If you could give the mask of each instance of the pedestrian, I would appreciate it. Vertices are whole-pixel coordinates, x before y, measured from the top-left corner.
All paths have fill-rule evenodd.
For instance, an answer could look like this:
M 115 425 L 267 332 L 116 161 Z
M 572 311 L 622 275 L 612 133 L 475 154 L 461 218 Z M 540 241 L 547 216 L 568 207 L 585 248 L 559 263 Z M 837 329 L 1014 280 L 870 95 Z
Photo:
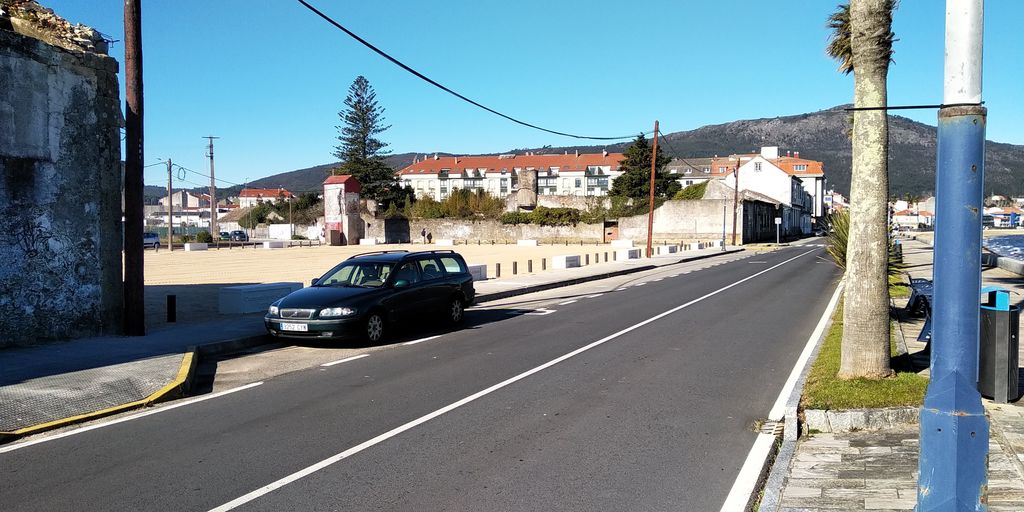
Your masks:
M 428 232 L 426 235 L 427 244 L 432 243 L 432 233 Z
M 426 237 L 427 233 L 425 229 L 425 228 L 421 230 L 421 243 L 426 243 Z

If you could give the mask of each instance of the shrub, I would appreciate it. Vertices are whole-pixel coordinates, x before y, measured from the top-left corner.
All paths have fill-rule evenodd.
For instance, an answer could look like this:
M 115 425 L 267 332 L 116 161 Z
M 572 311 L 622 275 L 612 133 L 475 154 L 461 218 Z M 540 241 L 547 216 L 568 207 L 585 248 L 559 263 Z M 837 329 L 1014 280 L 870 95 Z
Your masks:
M 193 238 L 192 236 L 187 234 L 180 235 L 180 239 L 182 243 L 189 243 L 191 242 Z
M 539 206 L 530 214 L 530 222 L 543 226 L 558 226 L 577 225 L 581 220 L 581 213 L 578 209 L 561 207 L 559 208 L 550 208 Z
M 529 224 L 531 220 L 530 214 L 527 212 L 514 211 L 516 212 L 507 212 L 501 215 L 499 219 L 501 223 L 506 224 L 518 225 L 519 224 Z
M 673 199 L 676 200 L 699 200 L 703 199 L 705 193 L 708 185 L 708 180 L 701 183 L 690 185 L 676 193 Z
M 850 219 L 849 210 L 843 210 L 830 214 L 828 218 L 828 223 L 831 227 L 826 241 L 826 250 L 838 266 L 845 272 Z M 888 243 L 889 249 L 887 271 L 890 276 L 898 274 L 902 269 L 901 258 L 897 258 L 894 247 L 895 242 L 890 232 Z
M 210 232 L 205 230 L 201 230 L 196 235 L 196 242 L 201 243 L 213 243 L 213 238 Z

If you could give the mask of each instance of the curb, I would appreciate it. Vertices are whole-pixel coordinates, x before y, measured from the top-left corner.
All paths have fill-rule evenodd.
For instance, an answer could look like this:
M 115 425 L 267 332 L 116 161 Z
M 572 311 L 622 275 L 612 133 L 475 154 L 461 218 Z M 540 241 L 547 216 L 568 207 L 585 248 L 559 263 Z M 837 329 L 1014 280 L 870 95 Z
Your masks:
M 635 273 L 662 267 L 694 261 L 745 251 L 747 249 L 739 248 L 713 253 L 683 258 L 677 261 L 664 265 L 643 265 L 631 268 L 559 281 L 555 281 L 522 288 L 476 296 L 475 302 L 479 303 L 503 299 L 505 298 L 563 287 Z
M 758 512 L 774 512 L 778 510 L 781 504 L 783 484 L 796 451 L 796 447 L 799 437 L 799 403 L 808 374 L 819 354 L 822 345 L 832 325 L 832 318 L 836 308 L 835 306 L 825 312 L 829 319 L 817 341 L 786 403 L 785 410 L 784 426 L 782 434 L 781 444 L 778 448 L 769 469 L 766 462 L 767 477 L 760 488 L 762 497 L 759 505 Z M 837 289 L 845 289 L 845 276 L 840 282 Z
M 73 424 L 95 419 L 132 409 L 139 408 L 182 396 L 189 387 L 197 365 L 197 352 L 191 348 L 183 354 L 177 375 L 172 381 L 143 399 L 94 411 L 72 416 L 18 429 L 10 432 L 0 432 L 0 440 L 9 441 L 24 436 L 58 428 Z

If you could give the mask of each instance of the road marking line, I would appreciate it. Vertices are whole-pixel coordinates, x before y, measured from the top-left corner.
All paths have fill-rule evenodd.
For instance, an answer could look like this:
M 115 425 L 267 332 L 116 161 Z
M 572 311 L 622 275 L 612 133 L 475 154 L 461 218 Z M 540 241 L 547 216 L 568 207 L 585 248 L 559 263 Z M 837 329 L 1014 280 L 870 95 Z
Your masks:
M 545 316 L 556 312 L 558 310 L 552 310 L 545 308 L 539 308 L 535 310 L 524 314 L 525 315 L 541 316 Z
M 567 305 L 572 304 L 577 302 L 577 300 L 573 299 L 575 300 L 569 300 L 562 302 L 558 303 L 558 305 Z
M 641 282 L 636 284 L 633 286 L 637 286 L 637 287 L 646 285 L 648 283 L 644 282 Z
M 602 293 L 596 293 L 598 294 L 586 295 L 585 298 L 595 298 L 600 297 L 604 294 Z
M 627 288 L 627 286 L 623 286 L 623 287 L 618 288 L 613 291 L 625 291 Z
M 350 357 L 339 360 L 321 364 L 320 367 L 328 367 L 343 363 L 362 358 L 370 356 L 368 354 L 362 354 Z
M 743 511 L 757 485 L 760 475 L 774 442 L 775 436 L 764 434 L 759 434 L 740 471 L 720 512 Z M 795 365 L 768 415 L 768 421 L 784 420 L 786 404 L 803 370 L 835 309 L 843 287 L 838 285 Z
M 403 345 L 412 345 L 431 340 L 441 337 L 443 335 L 434 335 L 436 336 L 432 336 L 407 342 L 403 343 Z
M 211 512 L 227 512 L 287 485 L 328 467 L 338 462 L 422 424 L 546 369 L 658 320 L 757 277 L 808 254 L 815 251 L 808 251 L 803 253 L 678 306 L 563 355 L 539 366 L 503 381 L 421 417 L 379 435 L 373 438 L 255 490 L 220 506 L 209 510 Z
M 205 395 L 189 400 L 178 402 L 171 405 L 160 407 L 136 414 L 97 424 L 87 426 L 53 435 L 0 448 L 0 453 L 6 453 L 33 445 L 58 439 L 113 425 L 124 422 L 167 411 L 240 391 L 262 385 L 264 381 L 260 381 L 211 394 Z
M 679 276 L 678 272 L 677 274 L 673 274 L 668 277 L 672 278 L 677 277 Z

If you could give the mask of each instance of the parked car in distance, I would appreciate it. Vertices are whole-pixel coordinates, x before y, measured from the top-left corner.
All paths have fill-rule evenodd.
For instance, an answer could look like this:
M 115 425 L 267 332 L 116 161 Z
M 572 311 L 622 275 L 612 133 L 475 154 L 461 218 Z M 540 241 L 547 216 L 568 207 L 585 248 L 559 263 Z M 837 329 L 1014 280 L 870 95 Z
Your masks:
M 231 236 L 229 232 L 225 231 L 221 231 L 220 233 L 219 231 L 219 240 L 223 241 L 227 241 L 231 240 Z
M 235 230 L 230 233 L 230 241 L 248 241 L 249 238 L 245 231 L 239 230 Z
M 462 256 L 452 250 L 417 251 L 380 251 L 352 256 L 312 282 L 311 286 L 296 291 L 273 303 L 265 316 L 265 327 L 272 336 L 298 338 L 361 338 L 374 343 L 380 342 L 397 324 L 410 325 L 412 320 L 424 317 L 441 319 L 455 326 L 463 321 L 465 308 L 473 304 L 476 296 L 472 277 Z
M 161 243 L 160 238 L 158 234 L 153 232 L 143 232 L 143 247 L 158 248 Z

